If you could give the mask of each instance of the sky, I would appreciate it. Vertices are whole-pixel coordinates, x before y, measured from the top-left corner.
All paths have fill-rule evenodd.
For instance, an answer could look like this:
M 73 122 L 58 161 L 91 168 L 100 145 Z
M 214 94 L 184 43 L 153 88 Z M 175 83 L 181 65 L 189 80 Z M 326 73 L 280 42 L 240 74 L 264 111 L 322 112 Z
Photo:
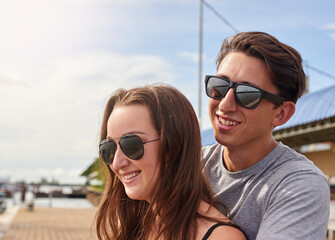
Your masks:
M 37 182 L 42 178 L 50 180 L 54 179 L 62 183 L 85 183 L 85 178 L 79 177 L 80 173 L 88 167 L 98 155 L 99 131 L 105 104 L 112 92 L 119 88 L 128 88 L 160 82 L 172 85 L 181 91 L 191 102 L 200 118 L 203 131 L 211 126 L 208 119 L 207 98 L 201 85 L 201 112 L 200 117 L 198 102 L 199 11 L 200 1 L 195 0 L 31 0 L 0 0 L 0 178 L 7 178 L 11 181 Z M 281 41 L 297 49 L 304 60 L 305 71 L 309 78 L 309 92 L 314 92 L 335 84 L 335 80 L 314 70 L 315 68 L 335 77 L 335 2 L 331 0 L 279 0 L 275 1 L 259 0 L 206 0 L 207 5 L 203 5 L 203 45 L 202 78 L 207 74 L 215 74 L 215 59 L 223 39 L 236 33 L 233 29 L 240 31 L 262 31 L 272 34 Z M 234 29 L 216 15 L 208 6 L 212 8 L 232 25 Z

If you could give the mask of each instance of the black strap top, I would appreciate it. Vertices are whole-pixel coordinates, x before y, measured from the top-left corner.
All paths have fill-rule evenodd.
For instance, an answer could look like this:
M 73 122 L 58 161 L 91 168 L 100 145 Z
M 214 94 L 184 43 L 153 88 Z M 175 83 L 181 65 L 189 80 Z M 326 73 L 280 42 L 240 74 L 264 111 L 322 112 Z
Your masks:
M 210 228 L 209 229 L 204 236 L 202 240 L 207 240 L 208 238 L 214 230 L 216 228 L 220 226 L 224 226 L 224 225 L 233 227 L 238 229 L 246 236 L 240 228 L 239 226 L 232 224 L 234 223 L 229 222 L 225 223 L 226 222 L 222 222 L 218 223 L 214 225 Z M 248 239 L 247 236 L 246 238 Z

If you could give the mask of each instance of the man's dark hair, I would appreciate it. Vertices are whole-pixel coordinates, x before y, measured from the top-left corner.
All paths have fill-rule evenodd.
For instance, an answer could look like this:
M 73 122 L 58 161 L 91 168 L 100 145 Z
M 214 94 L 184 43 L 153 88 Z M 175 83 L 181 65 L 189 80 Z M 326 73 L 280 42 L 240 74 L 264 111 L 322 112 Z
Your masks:
M 241 32 L 230 38 L 226 38 L 224 41 L 216 59 L 217 67 L 219 67 L 221 62 L 229 53 L 236 52 L 240 52 L 252 57 L 255 57 L 263 61 L 272 79 L 273 84 L 277 87 L 279 94 L 288 100 L 296 103 L 297 99 L 302 95 L 306 87 L 306 76 L 303 69 L 301 56 L 297 50 L 281 42 L 274 37 L 264 32 Z

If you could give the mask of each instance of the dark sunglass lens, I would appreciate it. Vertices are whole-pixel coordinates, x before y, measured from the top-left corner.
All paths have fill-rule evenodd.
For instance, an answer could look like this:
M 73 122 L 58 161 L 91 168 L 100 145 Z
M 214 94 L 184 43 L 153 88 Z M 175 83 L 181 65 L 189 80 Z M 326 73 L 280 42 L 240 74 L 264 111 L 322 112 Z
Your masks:
M 235 93 L 238 100 L 241 106 L 252 109 L 257 107 L 257 106 L 261 99 L 261 91 L 258 89 L 251 86 L 245 85 L 239 85 L 236 87 L 236 91 Z
M 105 140 L 100 144 L 99 151 L 100 155 L 105 163 L 108 165 L 111 164 L 114 158 L 114 155 L 116 151 L 116 143 L 112 140 Z
M 140 159 L 143 155 L 144 152 L 142 139 L 138 136 L 134 135 L 125 135 L 120 139 L 119 143 L 122 150 L 125 155 L 134 160 L 136 160 Z
M 214 77 L 210 77 L 208 80 L 207 84 L 206 93 L 208 96 L 208 97 L 216 99 L 222 99 L 226 94 L 229 89 L 229 82 L 219 78 Z

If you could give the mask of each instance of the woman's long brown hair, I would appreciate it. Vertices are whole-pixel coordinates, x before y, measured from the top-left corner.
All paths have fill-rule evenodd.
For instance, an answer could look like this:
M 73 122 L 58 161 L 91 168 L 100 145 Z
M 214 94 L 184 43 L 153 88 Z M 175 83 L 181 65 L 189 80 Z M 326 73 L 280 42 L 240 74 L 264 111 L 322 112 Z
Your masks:
M 144 87 L 127 90 L 119 89 L 110 98 L 106 106 L 101 129 L 101 141 L 107 137 L 107 121 L 115 106 L 135 104 L 145 105 L 149 110 L 155 128 L 160 136 L 160 172 L 153 195 L 154 197 L 150 204 L 146 201 L 132 200 L 126 194 L 122 183 L 114 173 L 108 167 L 108 178 L 103 196 L 96 215 L 96 227 L 98 238 L 103 239 L 131 240 L 136 239 L 147 239 L 149 235 L 154 233 L 154 237 L 172 240 L 176 239 L 181 240 L 194 238 L 197 229 L 196 218 L 209 219 L 197 212 L 201 200 L 210 204 L 214 204 L 210 188 L 202 173 L 203 167 L 201 159 L 201 140 L 198 120 L 191 104 L 184 95 L 174 88 L 166 85 L 151 85 Z

